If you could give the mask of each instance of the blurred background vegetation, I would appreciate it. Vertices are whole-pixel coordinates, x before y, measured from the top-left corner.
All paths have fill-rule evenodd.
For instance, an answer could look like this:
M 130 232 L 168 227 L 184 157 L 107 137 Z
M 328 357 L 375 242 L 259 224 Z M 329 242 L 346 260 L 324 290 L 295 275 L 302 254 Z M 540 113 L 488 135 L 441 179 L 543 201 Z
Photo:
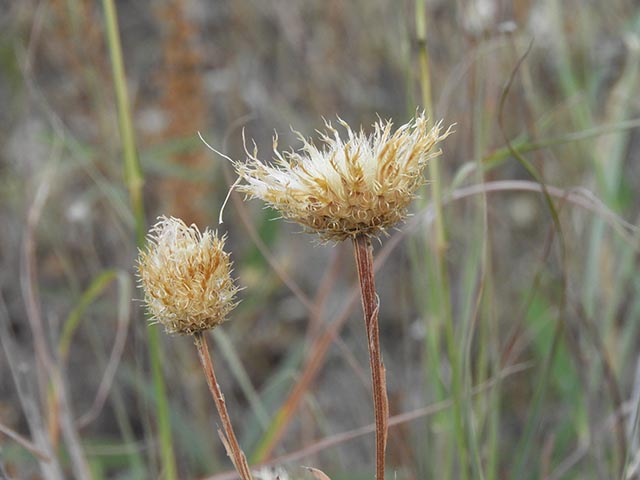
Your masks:
M 232 196 L 220 226 L 217 217 L 233 177 L 227 161 L 204 148 L 195 132 L 233 159 L 243 159 L 242 129 L 269 161 L 274 130 L 282 147 L 299 148 L 290 126 L 308 136 L 337 116 L 366 130 L 380 116 L 404 124 L 422 107 L 429 82 L 435 115 L 457 131 L 442 144 L 438 198 L 443 204 L 444 243 L 436 237 L 434 198 L 427 184 L 407 223 L 376 244 L 382 344 L 386 362 L 392 421 L 388 449 L 389 479 L 630 479 L 639 477 L 638 420 L 640 385 L 638 214 L 640 205 L 640 3 L 636 0 L 233 0 L 116 1 L 134 134 L 143 175 L 146 225 L 162 213 L 227 232 L 242 300 L 229 322 L 212 334 L 212 352 L 240 442 L 254 463 L 270 461 L 287 469 L 291 478 L 305 478 L 300 465 L 319 467 L 334 480 L 371 479 L 374 458 L 367 352 L 350 245 L 320 245 L 258 203 Z M 190 338 L 158 336 L 168 410 L 159 409 L 149 361 L 149 335 L 134 274 L 136 218 L 123 160 L 122 119 L 118 115 L 103 2 L 84 0 L 0 0 L 0 339 L 0 463 L 8 478 L 234 478 L 216 432 L 217 419 Z M 158 435 L 159 417 L 168 419 L 171 434 L 167 445 Z

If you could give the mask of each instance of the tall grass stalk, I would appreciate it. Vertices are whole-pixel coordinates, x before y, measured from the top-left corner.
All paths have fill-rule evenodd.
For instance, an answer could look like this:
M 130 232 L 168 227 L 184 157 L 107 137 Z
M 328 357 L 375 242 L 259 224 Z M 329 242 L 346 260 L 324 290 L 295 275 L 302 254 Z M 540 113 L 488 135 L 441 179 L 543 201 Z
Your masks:
M 466 296 L 470 298 L 468 310 L 461 318 L 469 318 L 468 339 L 465 343 L 465 369 L 479 381 L 489 378 L 493 372 L 500 370 L 501 365 L 500 358 L 499 329 L 495 308 L 493 266 L 491 237 L 489 225 L 489 211 L 487 195 L 483 193 L 478 200 L 477 210 L 479 219 L 472 235 L 472 250 L 474 244 L 479 243 L 477 253 L 469 258 L 469 279 Z M 472 445 L 474 456 L 474 465 L 482 477 L 491 480 L 496 479 L 498 474 L 501 380 L 498 376 L 494 387 L 487 394 L 472 404 L 485 415 L 477 422 L 486 433 L 482 440 L 482 458 L 478 448 L 478 435 L 474 433 Z M 486 97 L 484 93 L 490 80 L 486 80 L 488 69 L 479 67 L 487 62 L 478 62 L 478 68 L 474 70 L 470 80 L 473 93 L 473 157 L 475 165 L 475 180 L 478 185 L 486 185 L 485 171 L 482 167 L 483 155 L 487 150 L 491 117 L 483 107 Z M 470 362 L 474 325 L 477 325 L 477 335 L 478 354 L 474 364 L 477 369 L 473 372 Z M 476 242 L 476 238 L 481 238 L 483 242 Z
M 103 0 L 102 4 L 105 17 L 105 26 L 106 38 L 111 60 L 112 72 L 118 112 L 118 121 L 123 151 L 125 174 L 125 181 L 129 191 L 131 207 L 134 215 L 136 240 L 138 247 L 142 247 L 145 242 L 145 219 L 142 188 L 144 179 L 137 152 L 125 76 L 120 37 L 119 33 L 116 8 L 113 0 Z M 148 328 L 148 343 L 157 412 L 156 412 L 162 457 L 162 468 L 165 480 L 173 480 L 177 478 L 177 470 L 171 434 L 169 411 L 166 389 L 162 373 L 162 369 L 159 332 L 153 328 Z
M 440 320 L 444 325 L 444 331 L 451 370 L 451 378 L 454 407 L 453 412 L 455 433 L 457 440 L 460 471 L 460 478 L 464 480 L 468 479 L 468 457 L 466 437 L 463 419 L 463 381 L 458 349 L 456 344 L 451 305 L 451 293 L 446 256 L 447 246 L 447 238 L 443 213 L 442 200 L 442 183 L 439 158 L 434 158 L 429 163 L 430 190 L 435 216 L 435 268 L 437 280 L 436 284 Z M 423 105 L 432 121 L 434 117 L 429 64 L 429 53 L 427 43 L 427 23 L 426 0 L 416 0 L 416 32 L 419 48 L 420 75 L 419 79 Z

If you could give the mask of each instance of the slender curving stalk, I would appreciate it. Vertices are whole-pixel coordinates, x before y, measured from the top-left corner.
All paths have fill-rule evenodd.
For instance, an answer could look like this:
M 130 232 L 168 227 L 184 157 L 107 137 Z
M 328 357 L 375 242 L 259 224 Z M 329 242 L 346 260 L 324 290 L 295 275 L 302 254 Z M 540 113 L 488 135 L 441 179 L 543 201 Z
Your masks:
M 368 344 L 371 372 L 375 420 L 376 464 L 376 480 L 383 480 L 385 473 L 385 455 L 389 417 L 385 370 L 380 346 L 378 317 L 379 309 L 379 303 L 375 288 L 375 282 L 373 262 L 373 251 L 370 239 L 364 235 L 357 235 L 353 240 L 355 257 L 360 286 Z
M 458 447 L 458 454 L 461 480 L 468 480 L 468 450 L 464 414 L 464 382 L 460 355 L 456 343 L 451 302 L 451 290 L 447 260 L 448 241 L 443 209 L 442 176 L 438 157 L 434 159 L 429 164 L 429 170 L 431 198 L 435 215 L 434 223 L 435 231 L 435 269 L 437 294 L 442 300 L 438 308 L 438 313 L 444 323 L 444 331 L 449 360 L 451 364 L 451 388 L 454 402 L 453 409 L 453 421 Z M 416 0 L 416 31 L 419 47 L 420 75 L 419 79 L 422 101 L 426 110 L 434 115 L 431 75 L 429 64 L 429 51 L 427 41 L 427 19 L 426 0 Z
M 198 353 L 199 359 L 205 374 L 206 380 L 222 422 L 223 432 L 221 435 L 224 445 L 238 473 L 243 480 L 252 480 L 253 478 L 245 455 L 240 447 L 234 432 L 232 425 L 226 406 L 224 396 L 221 391 L 215 375 L 213 364 L 208 348 L 204 333 L 201 331 L 193 334 L 194 340 Z
M 137 153 L 132 117 L 130 109 L 118 23 L 116 6 L 113 0 L 102 0 L 105 19 L 105 33 L 111 60 L 113 80 L 117 104 L 118 120 L 124 159 L 125 181 L 129 191 L 130 203 L 135 222 L 136 244 L 141 249 L 145 243 L 145 217 L 142 186 L 143 188 L 144 178 Z M 177 469 L 171 433 L 169 414 L 169 406 L 164 379 L 162 375 L 161 345 L 159 334 L 156 329 L 150 328 L 148 332 L 148 344 L 157 413 L 157 425 L 160 439 L 164 476 L 165 480 L 177 480 Z

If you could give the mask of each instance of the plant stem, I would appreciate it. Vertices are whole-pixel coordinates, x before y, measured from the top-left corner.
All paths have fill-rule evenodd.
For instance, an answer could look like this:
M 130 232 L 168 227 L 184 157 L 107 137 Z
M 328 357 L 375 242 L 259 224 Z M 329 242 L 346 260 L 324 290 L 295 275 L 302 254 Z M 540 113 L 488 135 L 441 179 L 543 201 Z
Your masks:
M 132 119 L 129 103 L 120 36 L 118 28 L 117 11 L 113 0 L 102 0 L 105 17 L 105 24 L 106 38 L 111 60 L 113 79 L 118 111 L 118 121 L 123 152 L 125 171 L 125 181 L 129 191 L 131 208 L 133 213 L 135 223 L 136 243 L 141 249 L 145 242 L 145 216 L 142 190 L 144 179 L 137 152 Z M 157 412 L 157 421 L 161 447 L 164 476 L 165 480 L 174 480 L 178 477 L 170 427 L 169 408 L 164 380 L 162 374 L 161 345 L 158 331 L 154 328 L 148 328 L 148 343 Z
M 221 435 L 225 448 L 233 463 L 238 473 L 243 480 L 252 480 L 252 475 L 245 455 L 240 447 L 234 432 L 232 425 L 226 406 L 224 396 L 221 391 L 214 372 L 213 363 L 208 348 L 206 340 L 202 332 L 198 332 L 194 334 L 195 344 L 197 348 L 199 359 L 205 374 L 206 380 L 222 422 L 224 436 Z
M 435 270 L 437 278 L 438 295 L 441 300 L 438 314 L 444 323 L 445 337 L 451 369 L 451 379 L 454 404 L 453 417 L 459 452 L 460 478 L 464 480 L 468 479 L 468 451 L 464 421 L 464 385 L 462 367 L 456 342 L 451 301 L 451 292 L 446 254 L 448 247 L 448 242 L 442 202 L 442 182 L 439 158 L 433 158 L 429 163 L 431 199 L 435 215 Z M 425 108 L 432 117 L 436 114 L 433 107 L 427 38 L 427 21 L 426 0 L 416 0 L 416 30 L 419 46 L 420 72 L 420 83 L 422 99 Z
M 385 454 L 388 424 L 388 404 L 385 371 L 380 347 L 378 318 L 379 308 L 379 303 L 375 288 L 373 261 L 373 249 L 369 238 L 363 235 L 358 235 L 353 240 L 357 268 L 361 292 L 370 359 L 376 432 L 376 480 L 384 480 L 385 468 Z
M 434 112 L 433 108 L 429 62 L 429 54 L 427 46 L 427 34 L 426 11 L 426 0 L 416 0 L 416 35 L 418 43 L 419 67 L 421 95 L 423 107 L 426 111 L 428 117 L 433 123 L 433 118 Z
M 113 79 L 117 105 L 119 130 L 121 138 L 125 171 L 125 181 L 129 191 L 131 205 L 135 220 L 136 238 L 139 246 L 144 243 L 145 231 L 145 221 L 142 188 L 144 180 L 136 149 L 135 135 L 129 101 L 120 36 L 118 28 L 117 11 L 113 0 L 102 0 L 105 17 L 105 27 L 112 68 Z

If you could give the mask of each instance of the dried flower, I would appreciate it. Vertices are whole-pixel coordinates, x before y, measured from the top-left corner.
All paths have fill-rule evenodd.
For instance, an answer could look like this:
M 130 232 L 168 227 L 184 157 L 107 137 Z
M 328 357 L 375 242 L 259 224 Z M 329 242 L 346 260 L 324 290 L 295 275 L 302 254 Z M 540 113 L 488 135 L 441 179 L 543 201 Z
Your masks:
M 258 161 L 255 147 L 247 163 L 234 162 L 234 166 L 245 183 L 238 186 L 238 190 L 246 193 L 249 198 L 261 198 L 271 207 L 280 211 L 283 217 L 301 224 L 308 230 L 316 232 L 325 240 L 342 240 L 362 235 L 372 237 L 378 235 L 407 217 L 408 207 L 418 187 L 424 183 L 423 171 L 428 161 L 442 153 L 433 147 L 450 133 L 451 129 L 442 133 L 441 122 L 431 128 L 425 115 L 421 114 L 392 133 L 392 122 L 380 120 L 375 123 L 373 135 L 366 135 L 363 130 L 355 133 L 347 123 L 339 119 L 347 134 L 347 139 L 341 138 L 339 133 L 329 122 L 325 122 L 327 132 L 319 132 L 323 148 L 319 148 L 296 131 L 303 144 L 300 151 L 278 152 L 276 136 L 273 147 L 275 157 L 273 164 L 265 164 Z
M 290 478 L 286 471 L 280 467 L 262 467 L 254 472 L 256 480 L 289 480 Z
M 235 307 L 234 296 L 238 290 L 231 277 L 231 263 L 228 253 L 224 252 L 224 237 L 220 238 L 208 229 L 201 233 L 195 225 L 188 226 L 180 219 L 162 216 L 150 231 L 148 238 L 149 245 L 146 251 L 141 251 L 137 263 L 140 280 L 145 292 L 145 301 L 152 321 L 161 323 L 169 333 L 192 334 L 213 328 L 223 322 L 230 311 Z

